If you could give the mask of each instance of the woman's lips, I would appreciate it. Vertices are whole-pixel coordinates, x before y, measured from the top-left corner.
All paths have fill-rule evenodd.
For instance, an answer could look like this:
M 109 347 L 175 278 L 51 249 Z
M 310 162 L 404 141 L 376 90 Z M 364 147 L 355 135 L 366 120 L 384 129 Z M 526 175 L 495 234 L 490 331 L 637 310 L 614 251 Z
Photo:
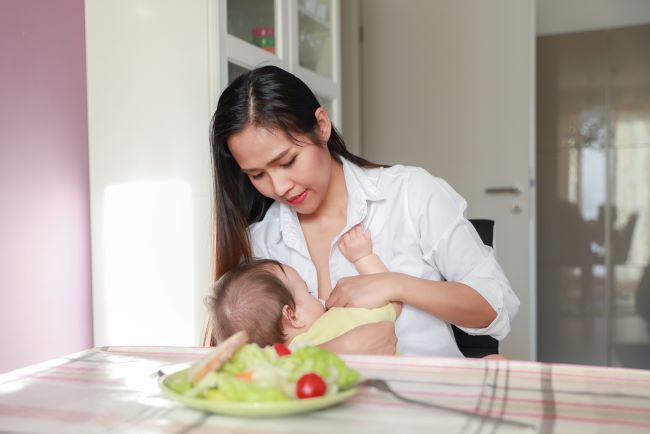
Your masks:
M 286 200 L 292 205 L 298 205 L 304 202 L 307 196 L 307 190 L 306 190 L 302 193 Z

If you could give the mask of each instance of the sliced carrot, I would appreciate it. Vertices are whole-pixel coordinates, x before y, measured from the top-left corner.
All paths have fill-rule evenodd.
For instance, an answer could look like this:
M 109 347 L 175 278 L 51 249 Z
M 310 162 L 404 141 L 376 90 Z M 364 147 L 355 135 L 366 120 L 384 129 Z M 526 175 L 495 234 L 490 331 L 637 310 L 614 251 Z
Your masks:
M 252 369 L 247 371 L 243 371 L 235 374 L 234 377 L 243 380 L 250 382 L 254 381 L 253 380 L 253 373 Z

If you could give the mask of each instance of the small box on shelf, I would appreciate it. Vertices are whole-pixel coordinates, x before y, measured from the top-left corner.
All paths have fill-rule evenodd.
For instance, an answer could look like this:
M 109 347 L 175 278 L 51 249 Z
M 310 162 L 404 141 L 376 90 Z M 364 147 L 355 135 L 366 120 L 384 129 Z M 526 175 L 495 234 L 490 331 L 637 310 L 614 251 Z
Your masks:
M 253 44 L 265 50 L 275 54 L 275 47 L 274 26 L 259 26 L 252 29 L 253 40 Z

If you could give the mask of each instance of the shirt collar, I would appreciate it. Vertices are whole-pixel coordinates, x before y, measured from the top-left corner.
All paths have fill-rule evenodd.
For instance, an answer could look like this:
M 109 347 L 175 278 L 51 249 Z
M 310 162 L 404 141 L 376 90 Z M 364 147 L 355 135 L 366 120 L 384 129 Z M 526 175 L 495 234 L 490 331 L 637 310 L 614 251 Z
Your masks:
M 361 223 L 367 215 L 368 202 L 381 200 L 386 198 L 372 182 L 364 169 L 342 157 L 341 158 L 345 182 L 348 195 L 347 223 L 342 233 L 346 232 L 355 225 Z M 278 203 L 280 210 L 280 228 L 283 240 L 287 246 L 301 253 L 306 257 L 309 257 L 306 244 L 295 209 L 284 203 Z
M 379 190 L 372 182 L 369 178 L 364 168 L 362 168 L 342 157 L 341 157 L 346 185 L 349 195 L 354 191 L 366 201 L 372 201 L 381 200 L 385 198 L 383 194 Z

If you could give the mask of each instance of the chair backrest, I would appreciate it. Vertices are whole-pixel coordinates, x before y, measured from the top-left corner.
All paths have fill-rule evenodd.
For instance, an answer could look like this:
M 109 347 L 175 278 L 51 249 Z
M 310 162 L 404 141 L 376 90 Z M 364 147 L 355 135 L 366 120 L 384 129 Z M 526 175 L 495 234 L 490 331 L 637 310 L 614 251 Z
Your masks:
M 478 358 L 491 354 L 499 354 L 499 342 L 490 336 L 484 335 L 470 335 L 452 324 L 452 328 L 456 342 L 461 352 L 465 357 Z M 484 244 L 493 247 L 494 243 L 494 221 L 485 219 L 470 219 L 469 221 L 473 224 Z

